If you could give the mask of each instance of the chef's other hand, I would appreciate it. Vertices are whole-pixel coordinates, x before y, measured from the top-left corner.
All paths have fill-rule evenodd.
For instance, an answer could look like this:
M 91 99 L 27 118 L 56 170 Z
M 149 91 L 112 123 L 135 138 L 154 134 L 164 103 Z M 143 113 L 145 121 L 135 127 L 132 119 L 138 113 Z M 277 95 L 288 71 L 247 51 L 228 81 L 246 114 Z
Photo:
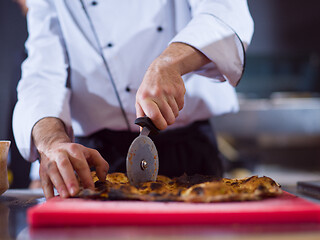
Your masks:
M 108 163 L 104 160 L 97 150 L 91 149 L 75 143 L 72 143 L 66 133 L 64 125 L 61 120 L 54 118 L 45 118 L 41 120 L 34 126 L 32 134 L 34 142 L 40 155 L 40 171 L 39 171 L 42 188 L 47 199 L 54 196 L 53 186 L 56 188 L 61 197 L 65 198 L 71 196 L 75 196 L 79 191 L 79 185 L 75 173 L 76 172 L 84 188 L 94 188 L 94 184 L 90 172 L 90 167 L 94 166 L 97 172 L 97 175 L 101 181 L 105 180 L 109 167 Z
M 137 117 L 148 116 L 158 129 L 163 130 L 169 125 L 173 124 L 178 116 L 184 105 L 184 96 L 186 91 L 184 83 L 181 76 L 189 72 L 193 71 L 210 62 L 208 58 L 196 49 L 184 43 L 171 43 L 159 57 L 155 59 L 149 67 L 137 92 L 136 99 L 136 113 Z

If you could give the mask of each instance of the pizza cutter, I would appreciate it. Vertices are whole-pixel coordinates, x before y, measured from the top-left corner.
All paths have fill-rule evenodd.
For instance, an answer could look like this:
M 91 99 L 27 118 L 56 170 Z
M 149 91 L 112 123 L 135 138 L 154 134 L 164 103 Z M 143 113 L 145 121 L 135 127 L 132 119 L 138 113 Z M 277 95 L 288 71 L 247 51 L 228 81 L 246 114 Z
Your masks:
M 158 153 L 154 143 L 148 136 L 150 134 L 157 134 L 160 132 L 152 122 L 150 118 L 146 117 L 140 117 L 135 120 L 135 124 L 136 124 L 142 127 L 140 134 L 132 143 L 130 147 L 127 155 L 126 164 L 126 169 L 129 180 L 132 185 L 137 186 L 141 183 L 151 181 L 156 181 L 158 173 L 159 166 Z

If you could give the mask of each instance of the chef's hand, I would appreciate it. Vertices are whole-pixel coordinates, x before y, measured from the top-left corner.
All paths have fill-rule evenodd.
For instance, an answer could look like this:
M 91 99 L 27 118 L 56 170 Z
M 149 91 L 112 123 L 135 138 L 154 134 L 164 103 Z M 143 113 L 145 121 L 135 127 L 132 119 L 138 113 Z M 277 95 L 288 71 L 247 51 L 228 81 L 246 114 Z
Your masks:
M 210 62 L 208 58 L 196 49 L 184 43 L 171 43 L 159 57 L 155 59 L 149 67 L 138 90 L 136 97 L 136 113 L 138 117 L 148 116 L 156 126 L 158 129 L 163 130 L 169 125 L 173 124 L 178 116 L 184 105 L 184 96 L 186 91 L 184 83 L 181 76 L 189 72 L 193 71 Z
M 87 148 L 79 144 L 72 143 L 66 133 L 64 125 L 61 120 L 54 118 L 44 118 L 35 124 L 32 133 L 34 142 L 40 155 L 40 178 L 45 197 L 48 199 L 54 196 L 53 186 L 56 188 L 61 197 L 67 197 L 76 195 L 79 191 L 79 185 L 75 173 L 77 173 L 84 188 L 94 188 L 94 184 L 90 172 L 90 166 L 95 166 L 97 173 L 97 175 L 101 181 L 105 180 L 109 167 L 108 163 L 103 159 L 97 150 Z

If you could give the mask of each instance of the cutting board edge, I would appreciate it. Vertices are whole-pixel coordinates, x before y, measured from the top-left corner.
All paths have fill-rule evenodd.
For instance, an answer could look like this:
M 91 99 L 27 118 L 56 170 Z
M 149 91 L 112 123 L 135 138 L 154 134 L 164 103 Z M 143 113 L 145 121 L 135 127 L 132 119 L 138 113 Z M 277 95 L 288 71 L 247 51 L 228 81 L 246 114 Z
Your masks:
M 320 205 L 311 202 L 288 193 L 285 193 L 286 197 L 291 197 L 298 200 L 300 204 L 303 203 L 308 203 L 308 207 L 302 209 L 302 210 L 291 208 L 287 211 L 283 210 L 268 212 L 261 211 L 257 212 L 211 212 L 207 213 L 203 212 L 167 212 L 163 213 L 159 212 L 155 213 L 149 212 L 144 213 L 124 212 L 91 212 L 88 210 L 82 212 L 66 211 L 58 211 L 56 208 L 49 211 L 42 204 L 32 207 L 28 211 L 27 221 L 31 227 L 72 226 L 83 226 L 94 225 L 98 226 L 109 225 L 183 225 L 210 224 L 228 224 L 232 223 L 245 224 L 258 223 L 256 224 L 267 223 L 305 223 L 309 222 L 316 223 L 320 223 Z

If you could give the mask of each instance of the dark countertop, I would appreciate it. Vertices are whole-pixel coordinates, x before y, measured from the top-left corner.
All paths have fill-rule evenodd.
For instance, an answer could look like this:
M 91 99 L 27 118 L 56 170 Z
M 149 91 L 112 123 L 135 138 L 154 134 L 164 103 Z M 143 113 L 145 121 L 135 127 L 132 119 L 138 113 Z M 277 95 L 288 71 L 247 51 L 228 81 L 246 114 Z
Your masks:
M 257 224 L 252 225 L 234 224 L 230 225 L 186 226 L 111 226 L 107 227 L 55 228 L 30 229 L 27 224 L 26 219 L 26 210 L 30 207 L 45 201 L 41 190 L 9 190 L 0 197 L 0 239 L 43 239 L 47 240 L 54 239 L 158 239 L 172 239 L 176 240 L 183 239 L 210 239 L 214 237 L 221 239 L 286 239 L 294 240 L 297 239 L 309 240 L 314 239 L 320 239 L 320 224 L 311 223 L 301 224 L 269 224 L 265 225 Z M 320 200 L 313 199 L 303 196 L 296 192 L 296 186 L 284 186 L 283 189 L 287 191 L 312 201 L 320 204 Z
M 25 190 L 9 190 L 3 194 L 0 198 L 0 239 L 16 239 L 18 235 L 23 229 L 27 227 L 26 218 L 26 210 L 30 207 L 35 205 L 41 202 L 45 201 L 43 194 L 41 189 L 35 190 L 23 189 Z

